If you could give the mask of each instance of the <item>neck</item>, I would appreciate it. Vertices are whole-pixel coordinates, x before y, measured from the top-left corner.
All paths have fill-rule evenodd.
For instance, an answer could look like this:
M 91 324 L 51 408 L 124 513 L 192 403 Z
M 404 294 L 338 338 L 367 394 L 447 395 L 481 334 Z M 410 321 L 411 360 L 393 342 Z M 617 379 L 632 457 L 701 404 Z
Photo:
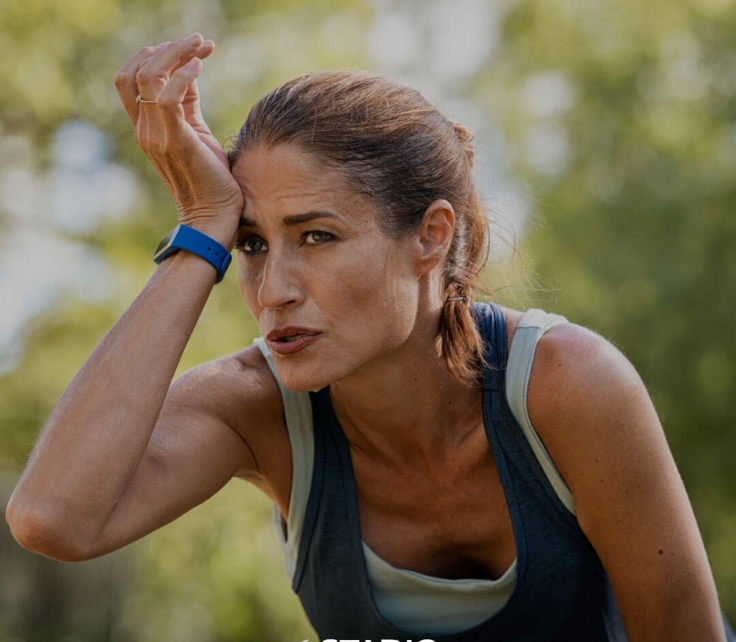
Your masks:
M 350 445 L 368 457 L 378 457 L 401 466 L 426 467 L 452 456 L 464 440 L 482 424 L 482 394 L 480 388 L 469 388 L 455 381 L 446 370 L 440 358 L 440 341 L 437 335 L 438 317 L 434 322 L 420 325 L 435 331 L 414 333 L 402 348 L 374 363 L 368 364 L 349 377 L 331 384 L 330 393 L 334 409 Z

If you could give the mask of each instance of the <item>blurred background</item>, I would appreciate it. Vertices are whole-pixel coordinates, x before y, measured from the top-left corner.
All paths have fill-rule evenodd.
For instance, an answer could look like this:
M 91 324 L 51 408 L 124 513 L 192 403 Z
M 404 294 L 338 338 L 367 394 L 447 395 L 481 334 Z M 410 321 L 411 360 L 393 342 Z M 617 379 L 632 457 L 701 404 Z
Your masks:
M 112 83 L 115 73 L 138 48 L 200 31 L 218 43 L 201 76 L 204 114 L 221 140 L 239 129 L 255 97 L 297 74 L 321 68 L 367 68 L 414 85 L 475 132 L 479 153 L 478 173 L 495 231 L 492 259 L 485 280 L 499 302 L 517 307 L 543 307 L 596 330 L 615 343 L 637 366 L 653 398 L 696 511 L 726 613 L 736 621 L 736 334 L 733 319 L 736 305 L 736 0 L 727 0 L 282 0 L 1 0 L 0 5 L 0 501 L 4 506 L 44 420 L 76 370 L 153 273 L 152 250 L 176 220 L 168 193 L 135 144 Z M 242 481 L 233 481 L 218 495 L 173 524 L 116 554 L 78 565 L 57 563 L 25 552 L 12 539 L 4 520 L 0 525 L 0 642 L 178 641 L 187 642 L 296 641 L 314 637 L 288 585 L 266 501 Z M 238 298 L 234 270 L 213 294 L 183 358 L 180 371 L 250 344 L 258 329 Z

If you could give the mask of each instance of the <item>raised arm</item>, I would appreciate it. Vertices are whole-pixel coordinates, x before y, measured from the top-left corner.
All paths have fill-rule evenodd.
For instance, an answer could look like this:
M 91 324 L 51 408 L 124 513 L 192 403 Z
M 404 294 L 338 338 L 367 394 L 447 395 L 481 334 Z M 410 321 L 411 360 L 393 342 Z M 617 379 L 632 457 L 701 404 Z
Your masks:
M 186 381 L 168 393 L 173 374 L 215 281 L 217 272 L 204 259 L 182 250 L 162 263 L 140 295 L 105 337 L 66 390 L 42 432 L 7 506 L 6 518 L 19 542 L 30 549 L 58 559 L 81 560 L 114 549 L 161 525 L 213 493 L 235 474 L 247 474 L 257 467 L 250 449 L 238 432 L 207 403 L 207 381 L 227 381 L 234 362 L 209 367 L 207 377 L 195 374 L 187 380 L 203 379 L 200 388 L 187 387 Z M 180 221 L 214 238 L 231 250 L 243 204 L 242 195 L 230 173 L 227 159 L 200 115 L 196 78 L 215 45 L 196 34 L 186 39 L 138 51 L 114 78 L 122 101 L 133 123 L 136 139 L 172 193 Z M 137 102 L 137 95 L 157 103 Z
M 635 369 L 619 351 L 599 336 L 578 326 L 566 323 L 551 330 L 540 342 L 530 380 L 528 403 L 531 420 L 573 494 L 579 524 L 597 552 L 610 579 L 630 642 L 724 642 L 725 638 L 715 586 L 700 533 L 686 491 L 671 454 L 651 400 Z

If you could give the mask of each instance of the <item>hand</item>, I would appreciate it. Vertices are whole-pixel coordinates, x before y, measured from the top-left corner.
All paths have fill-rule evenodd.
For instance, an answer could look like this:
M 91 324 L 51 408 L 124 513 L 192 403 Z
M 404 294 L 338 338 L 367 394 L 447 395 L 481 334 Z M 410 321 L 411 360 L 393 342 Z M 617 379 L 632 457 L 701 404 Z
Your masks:
M 199 94 L 196 80 L 202 68 L 202 60 L 214 52 L 214 43 L 196 33 L 184 39 L 141 49 L 133 55 L 115 77 L 115 84 L 123 104 L 133 124 L 136 140 L 167 186 L 175 201 L 180 221 L 216 238 L 230 249 L 234 243 L 238 222 L 244 206 L 242 192 L 231 174 L 226 155 L 206 124 L 201 114 Z M 155 103 L 136 102 L 139 95 L 144 99 Z

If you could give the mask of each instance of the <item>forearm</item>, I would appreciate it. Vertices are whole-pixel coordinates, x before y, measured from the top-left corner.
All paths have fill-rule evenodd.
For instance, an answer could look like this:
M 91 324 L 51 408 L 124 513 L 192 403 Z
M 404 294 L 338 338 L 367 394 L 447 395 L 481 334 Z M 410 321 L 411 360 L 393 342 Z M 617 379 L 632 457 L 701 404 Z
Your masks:
M 15 535 L 25 545 L 41 553 L 49 540 L 60 546 L 78 550 L 93 541 L 125 491 L 143 455 L 160 412 L 178 362 L 215 282 L 215 271 L 207 262 L 183 250 L 163 262 L 140 295 L 102 341 L 69 386 L 51 415 L 34 448 L 25 470 L 10 499 L 5 515 Z

